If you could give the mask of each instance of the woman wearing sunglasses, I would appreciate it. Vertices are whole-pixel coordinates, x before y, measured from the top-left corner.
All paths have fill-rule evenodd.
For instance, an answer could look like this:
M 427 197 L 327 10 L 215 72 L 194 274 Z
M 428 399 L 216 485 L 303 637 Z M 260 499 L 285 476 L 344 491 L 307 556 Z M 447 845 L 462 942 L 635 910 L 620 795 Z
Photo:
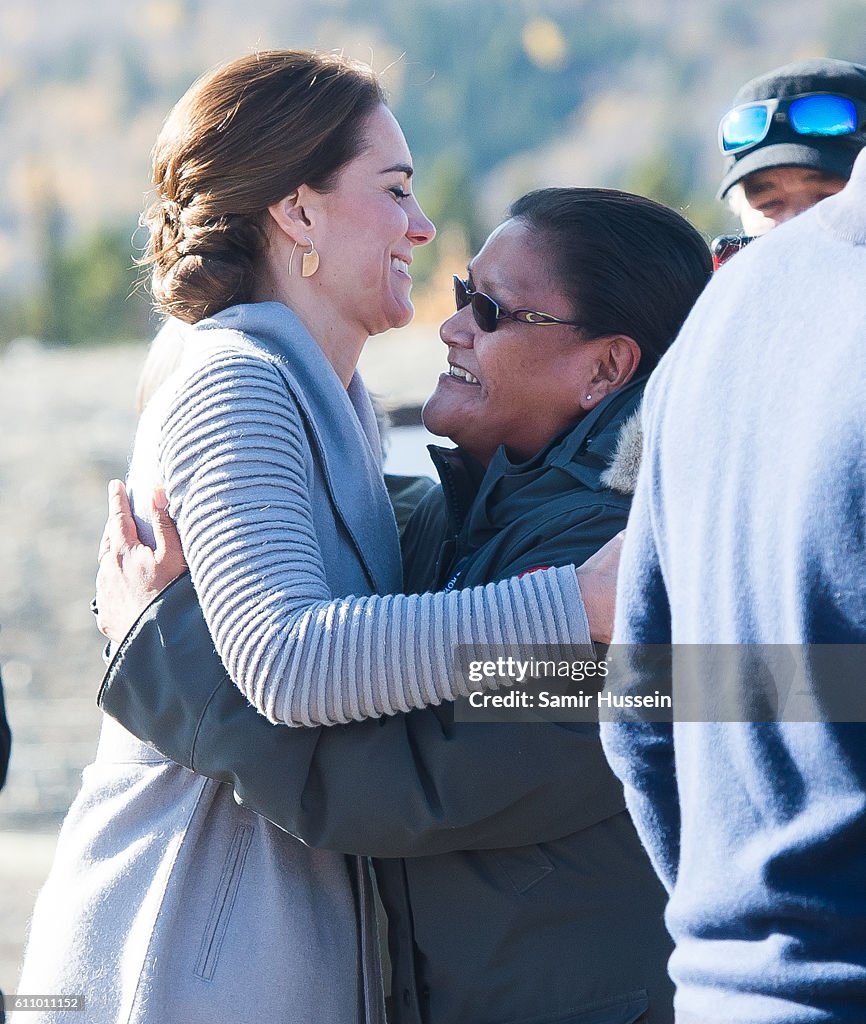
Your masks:
M 665 967 L 670 945 L 660 916 L 663 898 L 604 763 L 594 722 L 459 721 L 451 703 L 336 728 L 276 729 L 249 707 L 221 666 L 188 577 L 182 575 L 157 598 L 124 639 L 101 694 L 103 708 L 135 733 L 193 771 L 233 784 L 237 799 L 313 847 L 372 857 L 389 924 L 391 1020 L 405 1024 L 525 1020 L 608 1024 L 672 1020 L 672 994 Z M 625 525 L 640 448 L 635 413 L 648 374 L 672 340 L 710 273 L 710 257 L 700 235 L 672 211 L 639 197 L 606 190 L 552 189 L 524 196 L 470 264 L 468 281 L 455 281 L 458 311 L 441 327 L 450 365 L 424 409 L 427 425 L 460 445 L 433 452 L 443 483 L 423 500 L 404 534 L 405 589 L 410 592 L 463 589 L 586 558 Z M 135 545 L 134 526 L 119 502 L 110 526 L 113 553 L 127 557 L 103 559 L 97 603 L 112 610 L 100 620 L 117 641 L 151 595 L 183 568 L 178 540 L 163 521 L 158 555 Z M 416 672 L 412 647 L 397 653 L 408 679 Z M 318 666 L 321 675 L 334 670 L 324 650 Z M 450 653 L 452 640 L 444 634 L 437 643 Z

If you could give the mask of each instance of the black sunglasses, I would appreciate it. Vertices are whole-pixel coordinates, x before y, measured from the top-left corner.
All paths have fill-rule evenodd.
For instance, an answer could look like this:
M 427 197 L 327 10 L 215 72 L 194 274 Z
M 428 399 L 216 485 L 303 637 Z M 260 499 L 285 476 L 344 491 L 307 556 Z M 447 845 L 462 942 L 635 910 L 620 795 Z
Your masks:
M 561 319 L 549 314 L 526 309 L 519 309 L 509 312 L 504 310 L 490 297 L 484 293 L 470 288 L 469 283 L 454 275 L 453 280 L 456 307 L 458 311 L 470 304 L 475 322 L 482 331 L 490 333 L 495 331 L 500 321 L 510 320 L 531 325 L 547 326 L 552 325 L 564 325 L 577 327 L 586 326 L 580 322 Z

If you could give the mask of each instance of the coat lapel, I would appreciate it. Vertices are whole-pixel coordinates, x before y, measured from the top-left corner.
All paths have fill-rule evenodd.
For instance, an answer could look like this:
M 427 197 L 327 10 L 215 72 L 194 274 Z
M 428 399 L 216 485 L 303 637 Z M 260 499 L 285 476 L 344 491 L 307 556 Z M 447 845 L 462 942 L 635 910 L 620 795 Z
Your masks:
M 375 593 L 394 593 L 403 589 L 398 535 L 393 512 L 383 480 L 381 446 L 374 410 L 364 384 L 356 371 L 347 392 L 327 358 L 293 312 L 281 303 L 270 302 L 233 306 L 212 318 L 213 325 L 242 332 L 251 343 L 269 354 L 278 367 L 305 420 L 308 438 L 321 464 L 326 485 L 338 518 L 342 521 Z

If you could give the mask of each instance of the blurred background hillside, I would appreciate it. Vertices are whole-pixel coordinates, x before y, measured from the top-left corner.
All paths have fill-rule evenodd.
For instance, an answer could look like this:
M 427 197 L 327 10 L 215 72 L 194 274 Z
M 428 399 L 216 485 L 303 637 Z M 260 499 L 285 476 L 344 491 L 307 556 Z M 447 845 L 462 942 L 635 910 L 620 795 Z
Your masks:
M 415 256 L 416 326 L 370 343 L 362 364 L 369 383 L 394 404 L 417 403 L 432 386 L 445 357 L 434 326 L 451 309 L 450 279 L 516 196 L 529 188 L 560 184 L 619 186 L 654 197 L 682 211 L 708 237 L 734 225 L 714 196 L 722 162 L 715 145 L 716 124 L 739 85 L 751 76 L 796 58 L 826 55 L 866 62 L 866 0 L 423 0 L 88 0 L 0 0 L 0 658 L 14 740 L 10 781 L 0 797 L 0 987 L 13 991 L 27 917 L 50 860 L 56 830 L 95 748 L 99 722 L 94 699 L 101 671 L 101 643 L 88 610 L 108 478 L 123 475 L 135 425 L 135 382 L 154 324 L 132 263 L 144 243 L 136 221 L 148 193 L 149 151 L 167 111 L 195 78 L 216 63 L 267 46 L 341 49 L 382 71 L 415 158 L 418 197 L 441 231 L 435 243 Z
M 143 241 L 135 226 L 148 186 L 148 153 L 165 113 L 190 83 L 212 64 L 256 48 L 278 46 L 341 48 L 383 70 L 419 169 L 417 187 L 422 203 L 442 230 L 442 241 L 417 260 L 421 313 L 436 263 L 478 243 L 517 193 L 544 184 L 604 184 L 643 192 L 681 209 L 708 235 L 728 224 L 724 210 L 712 200 L 721 162 L 714 144 L 716 123 L 738 85 L 751 75 L 798 57 L 824 55 L 863 60 L 866 53 L 866 1 L 855 0 L 583 0 L 428 0 L 420 5 L 397 0 L 252 0 L 97 0 L 72 6 L 62 0 L 5 0 L 0 9 L 0 342 L 25 334 L 59 344 L 144 336 L 148 331 L 146 295 L 128 296 L 134 280 L 129 255 Z

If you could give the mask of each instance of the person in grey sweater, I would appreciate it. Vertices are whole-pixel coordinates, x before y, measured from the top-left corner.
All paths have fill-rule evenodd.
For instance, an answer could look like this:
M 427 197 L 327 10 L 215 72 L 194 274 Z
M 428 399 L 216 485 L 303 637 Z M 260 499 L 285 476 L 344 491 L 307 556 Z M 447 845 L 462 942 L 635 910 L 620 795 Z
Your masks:
M 435 234 L 411 191 L 412 155 L 370 69 L 333 55 L 273 50 L 223 65 L 193 86 L 170 115 L 154 149 L 155 202 L 147 213 L 153 293 L 159 310 L 184 322 L 181 364 L 146 407 L 136 439 L 129 480 L 140 521 L 146 522 L 153 480 L 163 480 L 187 551 L 192 577 L 216 645 L 245 696 L 273 720 L 292 725 L 332 725 L 438 703 L 468 690 L 451 672 L 451 643 L 587 642 L 589 631 L 575 568 L 563 567 L 451 594 L 400 596 L 401 570 L 396 525 L 384 486 L 375 418 L 355 365 L 367 336 L 409 322 L 412 252 Z M 308 847 L 237 804 L 225 787 L 192 774 L 107 719 L 97 753 L 61 831 L 53 868 L 35 908 L 19 991 L 82 993 L 91 1019 L 101 1024 L 230 1019 L 237 1022 L 382 1021 L 383 1011 L 370 881 L 366 860 Z M 72 1013 L 51 1012 L 51 1021 L 73 1019 Z M 338 671 L 323 670 L 327 654 Z M 48 1018 L 28 1013 L 29 1024 Z
M 644 408 L 645 453 L 623 550 L 614 638 L 624 649 L 620 686 L 639 695 L 674 686 L 674 721 L 629 720 L 627 712 L 601 724 L 610 764 L 623 783 L 634 822 L 670 896 L 665 918 L 677 944 L 669 966 L 677 987 L 675 1019 L 683 1024 L 810 1024 L 866 1021 L 866 738 L 862 700 L 863 646 L 866 641 L 866 539 L 864 533 L 866 406 L 866 300 L 866 153 L 860 153 L 846 188 L 761 238 L 716 275 L 648 386 Z

